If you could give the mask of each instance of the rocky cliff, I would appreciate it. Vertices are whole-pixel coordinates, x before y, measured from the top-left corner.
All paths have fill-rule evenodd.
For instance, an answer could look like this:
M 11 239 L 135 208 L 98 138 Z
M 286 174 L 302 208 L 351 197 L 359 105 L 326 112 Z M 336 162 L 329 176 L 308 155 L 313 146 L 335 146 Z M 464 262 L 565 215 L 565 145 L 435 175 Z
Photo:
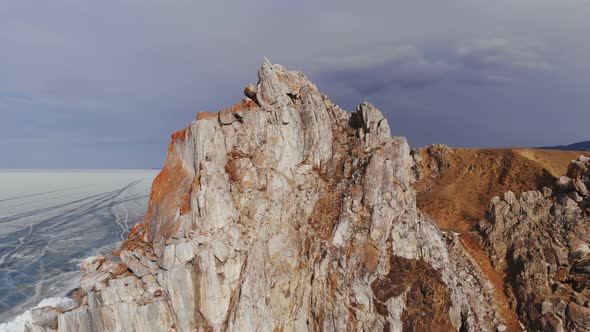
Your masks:
M 578 152 L 525 149 L 458 149 L 437 145 L 414 150 L 417 198 L 418 206 L 435 218 L 441 229 L 460 233 L 459 240 L 494 286 L 496 299 L 505 318 L 512 317 L 530 331 L 590 331 L 589 293 L 590 271 L 586 266 L 590 260 L 590 229 L 588 225 L 590 201 L 588 195 L 590 159 Z
M 478 228 L 482 236 L 483 245 L 492 261 L 495 268 L 506 271 L 507 280 L 516 297 L 516 309 L 519 316 L 531 329 L 543 331 L 590 331 L 590 199 L 588 189 L 590 185 L 590 159 L 582 156 L 570 164 L 567 176 L 563 176 L 556 183 L 553 190 L 545 187 L 542 191 L 523 192 L 518 198 L 512 191 L 507 192 L 501 197 L 493 197 L 486 218 L 481 221 Z
M 149 208 L 143 223 L 135 226 L 117 253 L 87 262 L 75 302 L 65 306 L 37 309 L 27 327 L 29 331 L 451 331 L 504 331 L 509 325 L 499 309 L 494 287 L 454 233 L 442 233 L 434 222 L 416 207 L 414 159 L 405 138 L 391 136 L 388 122 L 376 108 L 367 103 L 360 104 L 355 112 L 345 112 L 331 102 L 302 74 L 265 61 L 258 73 L 258 83 L 245 88 L 246 99 L 217 113 L 201 113 L 189 127 L 173 135 L 166 164 L 153 184 Z

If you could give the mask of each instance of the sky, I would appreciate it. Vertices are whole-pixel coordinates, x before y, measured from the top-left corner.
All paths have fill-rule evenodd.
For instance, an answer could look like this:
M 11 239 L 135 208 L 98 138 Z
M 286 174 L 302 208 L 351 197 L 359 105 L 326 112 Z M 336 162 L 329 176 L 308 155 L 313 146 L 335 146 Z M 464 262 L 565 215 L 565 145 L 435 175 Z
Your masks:
M 265 56 L 275 63 L 304 72 L 333 101 L 349 111 L 364 100 L 373 103 L 387 116 L 394 136 L 406 136 L 413 147 L 439 143 L 460 147 L 548 146 L 590 140 L 590 45 L 588 41 L 590 0 L 520 0 L 308 1 L 104 0 L 98 1 L 60 0 L 50 1 L 2 0 L 0 7 L 0 168 L 159 168 L 163 164 L 171 133 L 187 126 L 200 111 L 214 112 L 241 100 L 244 86 L 257 81 L 256 73 Z

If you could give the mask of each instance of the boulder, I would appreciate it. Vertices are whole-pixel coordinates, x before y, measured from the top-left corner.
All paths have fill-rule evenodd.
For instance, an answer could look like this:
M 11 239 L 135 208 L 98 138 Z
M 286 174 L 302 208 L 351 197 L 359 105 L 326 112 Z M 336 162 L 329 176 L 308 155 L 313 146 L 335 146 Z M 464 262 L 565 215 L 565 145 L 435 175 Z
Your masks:
M 587 197 L 589 194 L 587 187 L 583 180 L 579 178 L 576 178 L 574 181 L 574 187 L 577 192 L 583 197 Z
M 193 249 L 193 245 L 191 241 L 185 241 L 181 242 L 177 242 L 175 247 L 176 249 L 176 258 L 180 264 L 184 265 L 185 264 L 192 260 L 195 256 L 194 250 Z
M 231 109 L 225 109 L 219 112 L 219 122 L 223 125 L 229 125 L 233 123 L 236 120 L 233 113 Z
M 107 272 L 100 271 L 98 272 L 93 272 L 83 275 L 80 281 L 80 287 L 86 292 L 87 292 L 93 289 L 97 283 L 105 282 L 109 277 L 110 279 L 111 274 Z
M 55 329 L 57 328 L 57 319 L 58 315 L 56 311 L 55 311 L 50 307 L 45 307 L 41 308 L 36 308 L 31 310 L 31 322 L 35 325 L 43 327 L 47 327 Z
M 74 299 L 69 298 L 59 302 L 55 307 L 58 311 L 63 313 L 64 312 L 70 311 L 79 307 L 79 305 L 78 301 Z
M 567 176 L 561 176 L 556 183 L 556 188 L 562 192 L 569 192 L 575 189 L 573 179 Z
M 136 254 L 132 252 L 127 250 L 123 250 L 120 254 L 121 261 L 138 277 L 140 278 L 146 275 L 155 273 L 157 269 L 157 265 L 153 262 L 148 259 L 143 255 L 140 254 L 140 258 L 138 258 Z
M 569 164 L 567 172 L 567 176 L 573 179 L 576 179 L 582 177 L 588 170 L 588 166 L 587 168 L 586 163 L 578 160 L 579 161 L 573 161 Z
M 571 323 L 569 328 L 572 330 L 576 330 L 585 331 L 590 330 L 590 308 L 584 307 L 575 303 L 571 302 L 567 308 L 567 315 Z

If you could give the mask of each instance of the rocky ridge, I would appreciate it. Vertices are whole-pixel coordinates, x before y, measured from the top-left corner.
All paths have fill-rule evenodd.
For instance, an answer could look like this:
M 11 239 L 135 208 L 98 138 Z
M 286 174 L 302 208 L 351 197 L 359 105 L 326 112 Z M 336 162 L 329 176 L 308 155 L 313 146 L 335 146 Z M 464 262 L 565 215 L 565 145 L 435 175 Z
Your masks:
M 371 104 L 363 103 L 352 113 L 345 112 L 331 102 L 303 75 L 266 61 L 258 73 L 258 85 L 245 88 L 247 99 L 216 114 L 203 113 L 187 128 L 173 135 L 166 164 L 153 185 L 148 212 L 143 223 L 135 226 L 117 253 L 87 262 L 80 289 L 76 293 L 77 305 L 64 308 L 42 308 L 27 325 L 29 331 L 243 331 L 441 330 L 486 331 L 505 328 L 503 318 L 498 316 L 491 286 L 453 233 L 443 234 L 432 220 L 417 209 L 414 188 L 414 161 L 405 138 L 390 136 L 390 128 L 384 116 Z
M 582 156 L 570 164 L 567 174 L 557 180 L 553 189 L 547 187 L 540 191 L 532 191 L 524 192 L 518 197 L 510 190 L 501 197 L 496 196 L 492 199 L 487 215 L 477 228 L 482 236 L 482 244 L 497 269 L 506 271 L 510 285 L 516 297 L 516 309 L 521 319 L 531 329 L 541 331 L 590 331 L 590 197 L 587 189 L 590 185 L 590 159 Z
M 552 187 L 556 180 L 567 171 L 567 167 L 572 159 L 577 159 L 580 153 L 571 151 L 551 151 L 531 149 L 504 148 L 500 149 L 477 149 L 451 148 L 441 145 L 434 145 L 413 150 L 412 154 L 416 162 L 414 169 L 418 181 L 414 184 L 417 194 L 417 202 L 420 209 L 434 218 L 441 230 L 465 233 L 472 229 L 484 216 L 492 197 L 501 196 L 508 191 L 519 193 L 532 190 L 540 190 L 544 187 Z

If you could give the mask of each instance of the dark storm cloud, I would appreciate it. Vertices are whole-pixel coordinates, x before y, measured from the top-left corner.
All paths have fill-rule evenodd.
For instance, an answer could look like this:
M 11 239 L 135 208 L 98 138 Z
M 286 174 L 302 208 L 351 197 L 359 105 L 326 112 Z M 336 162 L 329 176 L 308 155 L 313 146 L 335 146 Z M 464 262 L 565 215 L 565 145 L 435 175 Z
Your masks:
M 135 0 L 86 2 L 69 0 L 58 1 L 4 0 L 0 17 L 0 167 L 159 167 L 163 161 L 170 133 L 187 125 L 199 111 L 214 111 L 239 101 L 244 85 L 256 81 L 256 70 L 264 58 L 307 73 L 333 100 L 349 109 L 366 98 L 378 105 L 389 118 L 395 134 L 406 135 L 413 146 L 434 143 L 469 146 L 548 145 L 588 139 L 586 124 L 590 119 L 588 94 L 590 46 L 583 38 L 590 29 L 588 1 L 513 0 L 483 1 L 462 0 L 438 1 L 301 1 L 296 3 L 271 1 L 189 1 Z
M 520 75 L 527 72 L 546 71 L 551 70 L 552 66 L 548 61 L 544 59 L 538 47 L 516 44 L 504 39 L 486 39 L 480 40 L 472 41 L 457 48 L 456 53 L 461 70 L 457 74 L 459 82 L 478 85 L 493 84 L 503 84 L 510 83 Z
M 547 63 L 533 46 L 515 45 L 504 39 L 491 39 L 487 40 L 476 40 L 460 47 L 456 51 L 465 67 L 470 67 L 478 69 L 499 70 L 514 69 L 537 70 L 546 70 L 551 69 L 551 65 Z
M 327 80 L 344 81 L 353 86 L 362 94 L 371 95 L 382 91 L 393 86 L 412 89 L 423 89 L 437 83 L 448 84 L 455 82 L 473 85 L 494 85 L 511 83 L 517 76 L 527 72 L 546 71 L 553 68 L 533 46 L 527 47 L 523 45 L 514 45 L 505 39 L 474 40 L 454 49 L 449 49 L 434 53 L 440 55 L 428 58 L 414 46 L 401 46 L 390 48 L 388 52 L 377 52 L 373 56 L 369 54 L 338 58 L 322 70 L 322 77 Z M 331 66 L 336 69 L 330 71 Z
M 454 70 L 446 61 L 434 61 L 426 58 L 415 46 L 401 46 L 392 49 L 383 58 L 370 58 L 370 55 L 336 59 L 333 64 L 327 65 L 322 74 L 328 79 L 345 81 L 357 87 L 361 93 L 370 94 L 379 92 L 392 86 L 396 86 L 404 88 L 423 88 L 442 80 Z M 335 68 L 330 71 L 330 67 Z

